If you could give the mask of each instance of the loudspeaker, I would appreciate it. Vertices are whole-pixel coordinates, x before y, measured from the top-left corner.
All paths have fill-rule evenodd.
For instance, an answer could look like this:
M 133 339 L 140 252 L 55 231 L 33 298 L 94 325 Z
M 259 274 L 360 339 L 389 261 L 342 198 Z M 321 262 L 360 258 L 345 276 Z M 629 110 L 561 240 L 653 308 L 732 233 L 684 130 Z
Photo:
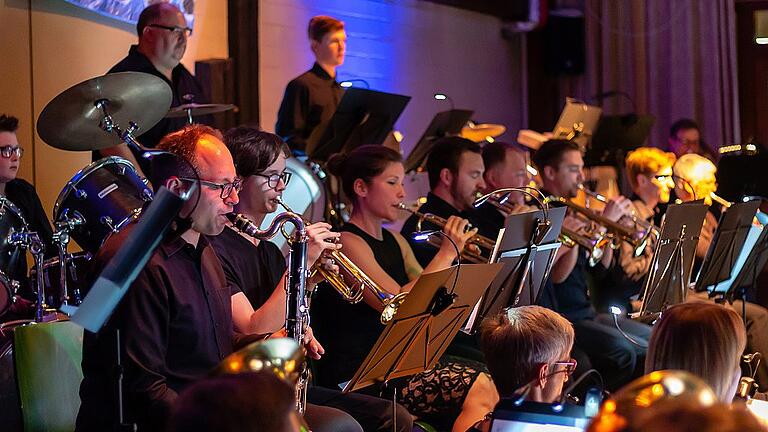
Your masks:
M 574 75 L 583 74 L 585 67 L 585 29 L 583 16 L 563 16 L 550 14 L 545 27 L 547 58 L 547 70 L 551 73 L 557 75 Z

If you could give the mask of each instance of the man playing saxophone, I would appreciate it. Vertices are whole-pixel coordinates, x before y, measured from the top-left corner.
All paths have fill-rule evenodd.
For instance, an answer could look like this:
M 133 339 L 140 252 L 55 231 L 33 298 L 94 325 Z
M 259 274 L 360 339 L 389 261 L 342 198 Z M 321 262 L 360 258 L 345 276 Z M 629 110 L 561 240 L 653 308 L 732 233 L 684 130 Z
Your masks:
M 280 330 L 286 319 L 286 292 L 284 288 L 286 273 L 286 261 L 278 247 L 270 241 L 258 240 L 228 227 L 219 235 L 210 240 L 222 264 L 227 280 L 232 287 L 232 317 L 235 328 L 247 333 L 256 332 L 281 334 L 285 330 Z M 286 158 L 289 152 L 287 145 L 277 136 L 252 127 L 240 126 L 225 133 L 225 143 L 232 154 L 237 173 L 243 179 L 243 188 L 235 212 L 243 215 L 256 225 L 260 224 L 268 214 L 279 210 L 279 200 L 291 176 L 286 170 Z M 307 393 L 307 406 L 305 418 L 314 431 L 328 431 L 391 430 L 392 418 L 391 403 L 383 399 L 365 395 L 345 394 L 333 390 L 310 386 Z M 319 222 L 306 225 L 308 238 L 307 253 L 307 267 L 322 260 L 324 253 L 340 249 L 341 245 L 333 241 L 340 235 L 331 231 L 328 223 Z M 311 337 L 311 329 L 307 329 L 309 337 L 304 344 L 310 356 L 318 360 L 325 350 Z M 398 407 L 397 430 L 410 430 L 411 419 L 404 408 Z M 308 285 L 313 285 L 322 280 L 317 276 L 308 281 Z

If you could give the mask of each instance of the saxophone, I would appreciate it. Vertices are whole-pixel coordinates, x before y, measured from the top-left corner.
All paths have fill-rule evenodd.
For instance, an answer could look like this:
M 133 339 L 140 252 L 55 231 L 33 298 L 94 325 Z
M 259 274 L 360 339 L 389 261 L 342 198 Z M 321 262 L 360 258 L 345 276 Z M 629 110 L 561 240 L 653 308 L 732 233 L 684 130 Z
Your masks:
M 241 214 L 230 213 L 226 215 L 234 227 L 245 234 L 260 240 L 268 240 L 275 236 L 281 229 L 286 222 L 294 225 L 295 229 L 291 239 L 288 260 L 288 271 L 286 279 L 286 317 L 285 326 L 288 337 L 303 345 L 306 329 L 309 325 L 309 311 L 306 287 L 307 269 L 307 236 L 305 224 L 300 216 L 291 212 L 285 212 L 276 216 L 269 227 L 261 231 L 257 225 Z M 310 377 L 309 369 L 305 361 L 302 372 L 296 385 L 296 408 L 302 415 L 306 407 L 306 399 L 308 382 Z

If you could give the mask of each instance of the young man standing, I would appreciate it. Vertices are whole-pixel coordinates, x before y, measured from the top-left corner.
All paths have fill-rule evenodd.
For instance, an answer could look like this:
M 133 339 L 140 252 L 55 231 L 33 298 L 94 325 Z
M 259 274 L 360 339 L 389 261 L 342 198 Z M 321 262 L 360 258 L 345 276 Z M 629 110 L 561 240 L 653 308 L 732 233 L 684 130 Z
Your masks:
M 275 131 L 288 144 L 292 151 L 303 154 L 312 151 L 324 134 L 344 92 L 336 80 L 336 68 L 343 64 L 346 50 L 346 35 L 343 22 L 328 16 L 315 16 L 309 21 L 308 34 L 311 49 L 315 57 L 315 62 L 311 69 L 290 81 L 286 88 L 283 100 L 279 109 Z

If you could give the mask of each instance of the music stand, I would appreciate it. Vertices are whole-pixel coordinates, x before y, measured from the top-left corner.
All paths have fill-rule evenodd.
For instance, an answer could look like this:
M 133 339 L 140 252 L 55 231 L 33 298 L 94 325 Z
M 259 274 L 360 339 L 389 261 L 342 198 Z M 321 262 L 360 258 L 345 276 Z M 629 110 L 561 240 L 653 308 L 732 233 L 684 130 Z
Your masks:
M 663 219 L 661 229 L 643 291 L 643 303 L 639 316 L 659 313 L 670 306 L 684 301 L 691 275 L 696 246 L 708 207 L 700 202 L 685 203 L 669 205 Z
M 507 307 L 516 307 L 535 304 L 540 290 L 548 276 L 558 249 L 561 244 L 558 239 L 567 207 L 549 208 L 546 215 L 540 210 L 511 215 L 505 220 L 505 227 L 501 230 L 497 247 L 492 256 L 495 261 L 504 265 L 479 301 L 462 331 L 470 334 L 475 332 L 484 318 L 495 315 L 500 310 Z M 549 222 L 546 227 L 542 226 L 547 220 Z
M 731 284 L 729 291 L 726 295 L 726 298 L 731 298 L 733 290 L 750 286 L 755 286 L 759 276 L 768 261 L 768 229 L 763 227 L 743 265 Z
M 628 115 L 613 115 L 601 117 L 598 124 L 590 145 L 585 154 L 584 159 L 589 166 L 608 164 L 623 168 L 626 153 L 639 147 L 643 146 L 655 121 L 655 117 L 648 115 L 626 114 Z
M 438 272 L 422 274 L 393 319 L 386 326 L 368 355 L 349 382 L 344 385 L 343 392 L 355 391 L 373 384 L 415 374 L 431 368 L 442 355 L 467 318 L 473 306 L 501 268 L 502 264 L 467 264 L 454 266 Z M 439 298 L 438 293 L 446 291 L 456 294 L 455 302 L 445 309 L 433 315 L 434 299 Z
M 696 282 L 696 291 L 700 292 L 710 289 L 709 296 L 713 297 L 724 292 L 718 290 L 718 284 L 729 280 L 736 262 L 744 245 L 760 202 L 756 200 L 745 202 L 737 202 L 726 208 L 721 215 L 711 243 L 701 267 Z
M 421 167 L 431 151 L 435 141 L 440 138 L 451 135 L 458 135 L 461 131 L 462 127 L 469 121 L 474 111 L 470 110 L 452 109 L 453 110 L 443 111 L 436 114 L 423 134 L 406 159 L 404 165 L 406 173 L 417 169 Z
M 392 129 L 411 97 L 359 88 L 349 88 L 344 94 L 323 135 L 316 141 L 310 137 L 308 144 L 307 152 L 311 159 L 318 161 L 325 161 L 332 155 L 339 152 L 346 153 L 363 144 L 381 144 Z
M 562 139 L 574 141 L 583 149 L 587 148 L 587 145 L 595 130 L 602 113 L 602 108 L 589 105 L 576 99 L 568 97 L 562 112 L 552 132 L 554 139 Z

